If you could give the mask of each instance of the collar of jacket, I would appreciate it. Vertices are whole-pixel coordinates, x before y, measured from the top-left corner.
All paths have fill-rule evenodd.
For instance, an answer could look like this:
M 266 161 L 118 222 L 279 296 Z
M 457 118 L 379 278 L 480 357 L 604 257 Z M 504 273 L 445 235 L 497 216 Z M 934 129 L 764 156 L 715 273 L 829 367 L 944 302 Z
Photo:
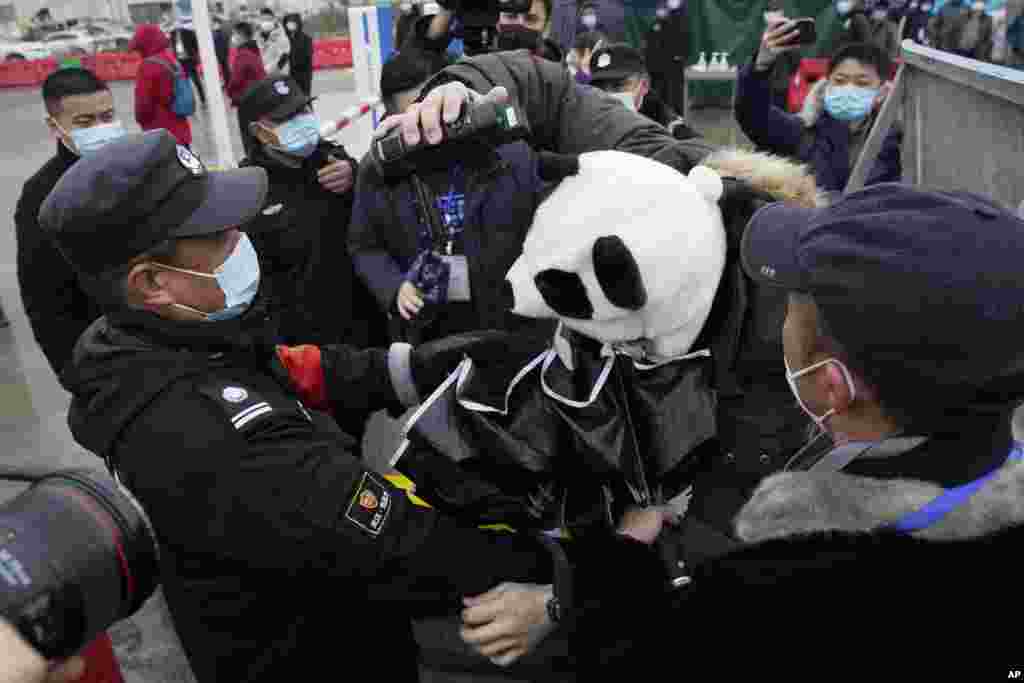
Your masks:
M 237 319 L 218 321 L 179 321 L 163 318 L 150 312 L 135 309 L 115 311 L 106 315 L 111 326 L 136 335 L 161 348 L 214 353 L 237 352 L 271 355 L 277 340 L 277 323 L 271 312 L 270 297 L 262 293 L 249 310 Z
M 1006 413 L 995 430 L 991 420 L 984 420 L 964 434 L 933 437 L 924 443 L 894 458 L 902 461 L 900 476 L 886 477 L 840 472 L 791 471 L 775 474 L 763 480 L 736 518 L 736 534 L 744 541 L 753 542 L 800 533 L 831 530 L 852 531 L 869 531 L 893 522 L 920 508 L 942 493 L 944 486 L 960 485 L 982 477 L 994 467 L 997 473 L 977 492 L 933 525 L 914 534 L 934 538 L 970 538 L 1024 521 L 1024 508 L 1017 503 L 1017 493 L 1024 484 L 1024 466 L 1005 461 L 1012 443 L 1009 435 L 1010 415 Z M 955 483 L 949 473 L 940 474 L 935 468 L 949 470 L 959 465 L 960 472 Z M 854 470 L 858 464 L 870 465 L 867 460 L 856 460 L 845 469 Z M 879 458 L 875 465 L 884 466 L 886 458 Z M 969 456 L 981 452 L 981 457 Z
M 65 167 L 69 167 L 77 161 L 79 160 L 79 156 L 71 151 L 61 140 L 57 140 L 57 153 L 56 155 L 65 166 Z
M 260 167 L 267 171 L 271 185 L 286 183 L 293 185 L 300 182 L 305 185 L 311 185 L 321 189 L 317 174 L 318 170 L 330 162 L 330 156 L 333 152 L 338 151 L 338 147 L 335 143 L 322 139 L 316 151 L 296 166 L 287 165 L 273 155 L 262 145 L 258 145 L 249 158 L 243 160 L 239 165 L 243 167 L 247 166 Z M 343 152 L 337 155 L 339 159 L 345 160 Z

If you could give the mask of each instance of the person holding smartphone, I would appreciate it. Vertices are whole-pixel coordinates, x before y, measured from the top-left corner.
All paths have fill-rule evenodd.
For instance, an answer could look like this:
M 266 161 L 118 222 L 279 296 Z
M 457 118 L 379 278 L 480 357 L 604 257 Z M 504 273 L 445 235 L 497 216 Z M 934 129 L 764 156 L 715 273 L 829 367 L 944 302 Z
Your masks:
M 891 70 L 891 62 L 886 52 L 874 44 L 858 43 L 842 46 L 831 56 L 827 76 L 813 87 L 800 113 L 788 113 L 771 102 L 771 71 L 779 56 L 798 50 L 802 40 L 814 42 L 814 34 L 806 20 L 776 20 L 768 25 L 754 59 L 741 70 L 738 81 L 735 109 L 736 120 L 744 132 L 760 150 L 801 160 L 812 166 L 819 188 L 827 192 L 841 192 L 845 187 L 862 150 L 879 108 L 890 87 L 886 80 Z M 867 177 L 867 184 L 896 181 L 901 177 L 900 145 L 903 130 L 894 125 L 884 140 L 882 148 Z

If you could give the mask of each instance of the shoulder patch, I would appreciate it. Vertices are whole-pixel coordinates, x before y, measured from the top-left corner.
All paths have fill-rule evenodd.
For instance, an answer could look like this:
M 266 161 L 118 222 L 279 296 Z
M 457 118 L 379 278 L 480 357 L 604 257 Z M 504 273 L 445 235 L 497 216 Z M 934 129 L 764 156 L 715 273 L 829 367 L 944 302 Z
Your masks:
M 257 419 L 274 412 L 274 407 L 257 392 L 237 384 L 211 383 L 199 387 L 199 391 L 210 398 L 221 407 L 234 428 L 239 431 Z
M 355 525 L 375 536 L 380 534 L 389 515 L 392 505 L 392 496 L 387 487 L 377 476 L 370 472 L 365 472 L 361 481 L 357 487 L 345 515 L 346 519 Z

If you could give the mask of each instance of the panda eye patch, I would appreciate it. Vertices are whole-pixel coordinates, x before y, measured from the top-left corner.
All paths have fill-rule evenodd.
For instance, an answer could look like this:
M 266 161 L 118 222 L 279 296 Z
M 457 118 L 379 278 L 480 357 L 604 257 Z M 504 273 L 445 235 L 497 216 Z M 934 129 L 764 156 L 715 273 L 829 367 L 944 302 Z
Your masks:
M 626 244 L 617 236 L 606 236 L 597 239 L 593 246 L 592 253 L 595 275 L 608 301 L 618 307 L 635 311 L 640 309 L 647 303 L 647 295 L 638 264 Z
M 569 318 L 582 319 L 590 319 L 593 315 L 593 308 L 587 294 L 585 286 L 578 274 L 555 269 L 548 269 L 540 272 L 534 277 L 534 281 L 542 297 L 547 305 L 558 314 Z

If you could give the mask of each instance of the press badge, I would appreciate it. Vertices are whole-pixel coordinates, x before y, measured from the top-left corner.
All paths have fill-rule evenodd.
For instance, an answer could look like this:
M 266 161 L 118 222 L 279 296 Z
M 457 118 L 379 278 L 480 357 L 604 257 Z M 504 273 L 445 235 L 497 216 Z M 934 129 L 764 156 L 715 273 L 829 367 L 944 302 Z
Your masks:
M 352 523 L 375 536 L 379 535 L 383 528 L 392 507 L 392 495 L 385 484 L 378 479 L 374 474 L 366 471 L 349 506 L 345 516 Z
M 441 255 L 440 258 L 450 266 L 450 270 L 448 292 L 448 301 L 470 301 L 470 286 L 468 262 L 466 256 L 462 255 Z

